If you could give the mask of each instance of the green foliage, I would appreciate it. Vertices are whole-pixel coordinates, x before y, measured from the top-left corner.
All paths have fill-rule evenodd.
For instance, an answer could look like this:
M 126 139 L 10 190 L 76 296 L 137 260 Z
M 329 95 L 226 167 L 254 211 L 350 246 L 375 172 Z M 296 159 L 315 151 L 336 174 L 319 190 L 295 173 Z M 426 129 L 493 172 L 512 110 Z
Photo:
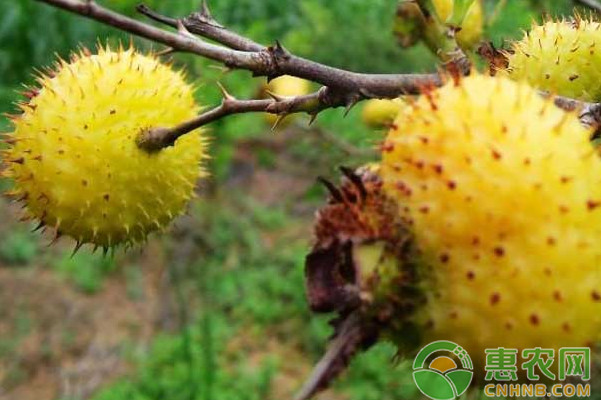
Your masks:
M 38 236 L 30 233 L 28 231 L 21 229 L 16 229 L 5 234 L 0 243 L 0 260 L 10 265 L 27 265 L 34 259 L 37 254 L 39 249 L 38 240 Z
M 203 225 L 202 232 L 211 232 L 201 238 L 201 247 L 205 249 L 202 261 L 189 270 L 189 276 L 178 278 L 178 286 L 195 281 L 202 305 L 195 319 L 177 335 L 164 335 L 156 338 L 149 353 L 130 353 L 132 360 L 138 367 L 135 377 L 121 381 L 97 394 L 94 400 L 157 399 L 168 398 L 174 400 L 244 399 L 257 400 L 266 398 L 273 389 L 272 379 L 285 359 L 285 354 L 263 354 L 258 364 L 252 361 L 251 355 L 267 350 L 247 348 L 244 343 L 262 343 L 261 337 L 290 335 L 312 321 L 304 299 L 302 268 L 305 246 L 299 243 L 288 243 L 285 247 L 279 240 L 272 248 L 265 245 L 261 235 L 274 234 L 292 221 L 280 209 L 271 209 L 240 199 L 240 195 L 233 195 L 233 203 L 229 201 L 201 204 L 194 214 Z M 236 341 L 240 341 L 239 350 L 233 351 L 228 350 Z M 323 341 L 327 333 L 319 332 L 319 341 Z M 286 326 L 293 314 L 294 326 Z
M 93 400 L 156 400 L 168 398 L 172 400 L 207 400 L 215 398 L 226 400 L 261 400 L 272 397 L 275 390 L 274 379 L 284 366 L 305 361 L 301 355 L 272 351 L 279 342 L 288 349 L 295 347 L 314 358 L 319 356 L 331 331 L 326 318 L 317 318 L 308 312 L 303 289 L 303 262 L 307 247 L 298 241 L 278 240 L 271 246 L 267 246 L 260 236 L 273 234 L 295 222 L 278 209 L 270 209 L 240 200 L 234 194 L 234 202 L 219 202 L 220 206 L 202 205 L 194 214 L 211 234 L 201 239 L 208 252 L 201 262 L 190 269 L 192 275 L 184 280 L 196 279 L 202 302 L 196 318 L 177 335 L 162 335 L 155 339 L 149 352 L 130 352 L 130 357 L 138 371 L 130 378 L 121 380 L 96 394 Z M 384 392 L 391 399 L 415 398 L 416 392 L 405 364 L 395 368 L 391 362 L 395 347 L 388 345 L 380 345 L 353 362 L 348 377 L 338 383 L 337 388 L 353 399 L 379 399 Z
M 52 265 L 59 275 L 71 282 L 77 289 L 85 293 L 91 294 L 96 292 L 101 289 L 105 277 L 116 268 L 112 257 L 102 255 L 101 253 L 94 253 L 83 248 L 76 253 L 66 252 L 59 258 L 54 261 Z

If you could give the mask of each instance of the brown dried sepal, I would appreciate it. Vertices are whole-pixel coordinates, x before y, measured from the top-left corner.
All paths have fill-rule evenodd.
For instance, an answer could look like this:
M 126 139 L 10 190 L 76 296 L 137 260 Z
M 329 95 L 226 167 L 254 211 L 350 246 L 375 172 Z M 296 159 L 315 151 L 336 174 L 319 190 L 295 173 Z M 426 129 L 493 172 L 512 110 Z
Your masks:
M 394 244 L 399 241 L 404 230 L 393 216 L 394 208 L 384 195 L 382 189 L 382 181 L 377 174 L 367 169 L 363 169 L 355 172 L 347 168 L 340 168 L 345 176 L 341 185 L 337 187 L 328 181 L 321 179 L 330 192 L 328 203 L 325 207 L 318 211 L 315 224 L 315 243 L 311 252 L 306 259 L 306 278 L 308 298 L 311 309 L 315 312 L 327 312 L 348 310 L 357 308 L 361 302 L 360 297 L 360 272 L 353 258 L 353 246 L 357 244 L 378 241 Z
M 498 70 L 504 70 L 508 68 L 509 62 L 507 56 L 509 50 L 503 51 L 496 49 L 492 42 L 488 42 L 481 44 L 477 51 L 477 53 L 488 63 L 489 67 L 489 71 L 491 76 L 495 76 Z

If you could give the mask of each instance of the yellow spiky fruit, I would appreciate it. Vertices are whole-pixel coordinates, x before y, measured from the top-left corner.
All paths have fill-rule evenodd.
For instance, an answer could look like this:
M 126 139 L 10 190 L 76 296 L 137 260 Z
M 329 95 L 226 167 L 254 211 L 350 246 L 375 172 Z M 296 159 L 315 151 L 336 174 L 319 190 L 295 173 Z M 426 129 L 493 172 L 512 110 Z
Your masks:
M 268 91 L 276 95 L 289 97 L 306 95 L 310 92 L 311 84 L 309 81 L 297 77 L 285 75 L 274 79 L 264 86 L 263 90 Z M 278 119 L 278 115 L 266 113 L 265 115 L 265 119 L 270 125 L 274 125 Z M 280 124 L 280 126 L 284 126 L 288 123 L 292 122 L 294 116 L 287 116 Z
M 182 137 L 172 146 L 150 154 L 136 146 L 136 139 L 143 129 L 151 127 L 170 127 L 196 116 L 199 109 L 194 100 L 192 87 L 185 82 L 183 74 L 162 63 L 154 56 L 140 54 L 133 49 L 113 51 L 106 47 L 93 56 L 86 49 L 69 61 L 59 60 L 55 70 L 39 77 L 40 88 L 29 91 L 30 102 L 19 105 L 24 113 L 13 118 L 14 130 L 8 137 L 9 146 L 4 155 L 8 175 L 15 183 L 13 194 L 25 202 L 28 215 L 53 229 L 57 235 L 65 234 L 77 240 L 78 244 L 88 243 L 107 248 L 123 243 L 130 244 L 144 240 L 150 232 L 163 228 L 176 216 L 183 212 L 198 179 L 203 174 L 200 164 L 205 156 L 205 140 L 199 130 Z
M 401 99 L 390 100 L 384 99 L 372 99 L 365 102 L 362 110 L 361 117 L 364 124 L 371 128 L 381 128 L 388 127 L 393 121 L 402 108 L 405 106 L 405 102 Z
M 523 39 L 512 44 L 512 51 L 506 53 L 508 64 L 506 74 L 515 80 L 525 80 L 536 88 L 549 91 L 553 93 L 586 101 L 601 101 L 601 76 L 599 72 L 601 64 L 601 24 L 594 21 L 579 19 L 573 22 L 563 21 L 549 21 L 541 25 L 534 25 Z
M 566 112 L 556 107 L 551 99 L 544 99 L 530 86 L 507 79 L 474 75 L 427 94 L 399 115 L 384 144 L 381 174 L 386 192 L 399 206 L 399 216 L 411 230 L 420 253 L 418 270 L 420 286 L 428 300 L 414 310 L 413 318 L 424 344 L 434 340 L 453 340 L 467 349 L 478 367 L 483 367 L 484 349 L 502 346 L 512 348 L 579 346 L 595 343 L 600 339 L 601 323 L 601 161 L 589 142 L 590 131 L 581 126 L 576 114 Z
M 457 39 L 460 45 L 465 48 L 471 48 L 481 39 L 483 31 L 483 9 L 481 0 L 475 0 L 466 13 L 461 29 L 457 35 Z M 452 14 L 454 5 L 454 0 L 433 0 L 433 3 L 436 13 L 443 22 L 450 18 Z

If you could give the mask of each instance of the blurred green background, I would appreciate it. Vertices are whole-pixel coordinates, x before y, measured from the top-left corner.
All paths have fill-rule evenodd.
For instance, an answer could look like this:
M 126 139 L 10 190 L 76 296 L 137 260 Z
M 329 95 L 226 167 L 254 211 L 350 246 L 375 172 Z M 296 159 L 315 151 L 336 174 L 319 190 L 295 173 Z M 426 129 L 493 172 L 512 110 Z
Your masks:
M 261 115 L 236 116 L 210 126 L 212 159 L 207 164 L 212 176 L 199 184 L 199 197 L 186 216 L 177 221 L 167 235 L 156 236 L 143 248 L 107 258 L 84 249 L 71 258 L 72 243 L 66 240 L 47 248 L 48 237 L 30 233 L 31 226 L 18 222 L 18 206 L 2 198 L 0 211 L 0 399 L 39 400 L 262 400 L 291 398 L 322 353 L 331 330 L 327 318 L 310 315 L 304 296 L 303 261 L 311 242 L 312 214 L 324 202 L 324 190 L 314 182 L 319 174 L 337 181 L 336 166 L 356 166 L 375 158 L 371 149 L 384 135 L 361 125 L 359 106 L 343 119 L 341 110 L 325 111 L 311 129 L 302 117 L 282 131 L 272 132 Z M 397 0 L 211 0 L 213 15 L 227 26 L 264 44 L 279 39 L 292 51 L 320 62 L 363 72 L 423 72 L 436 70 L 435 60 L 422 45 L 402 50 L 391 33 Z M 32 70 L 52 64 L 56 53 L 64 57 L 80 43 L 93 48 L 97 41 L 129 41 L 129 37 L 99 24 L 29 0 L 13 0 L 0 2 L 0 111 L 10 112 L 22 83 L 33 83 Z M 377 400 L 418 398 L 405 362 L 393 365 L 394 346 L 382 343 L 353 362 L 349 370 L 321 399 Z M 563 15 L 571 13 L 571 0 L 486 2 L 487 16 L 499 11 L 487 28 L 487 37 L 500 46 L 506 40 L 521 36 L 533 19 L 540 19 L 542 14 Z M 202 105 L 218 104 L 219 93 L 214 82 L 220 81 L 239 98 L 254 97 L 262 81 L 243 71 L 226 74 L 213 63 L 195 57 L 175 55 L 175 64 L 188 70 Z M 149 0 L 151 6 L 168 15 L 183 16 L 198 8 L 199 0 Z M 133 16 L 134 0 L 105 0 L 100 3 Z M 136 40 L 137 47 L 150 49 L 150 43 Z M 8 121 L 1 119 L 0 128 L 10 130 Z

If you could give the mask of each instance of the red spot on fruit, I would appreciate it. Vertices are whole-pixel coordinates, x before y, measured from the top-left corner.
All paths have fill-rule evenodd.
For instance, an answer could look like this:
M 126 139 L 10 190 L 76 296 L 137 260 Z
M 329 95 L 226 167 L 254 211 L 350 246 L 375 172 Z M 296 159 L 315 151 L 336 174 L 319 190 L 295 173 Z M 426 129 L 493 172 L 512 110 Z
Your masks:
M 537 326 L 540 324 L 540 317 L 536 314 L 531 314 L 529 318 L 531 324 Z
M 470 280 L 474 280 L 475 278 L 475 273 L 472 271 L 468 271 L 466 274 L 467 279 Z
M 594 290 L 591 294 L 593 301 L 597 302 L 601 301 L 601 295 L 598 291 Z
M 454 190 L 455 189 L 457 185 L 456 186 L 456 182 L 452 181 L 448 181 L 447 184 L 447 185 L 450 190 Z
M 440 255 L 440 261 L 443 263 L 447 263 L 450 259 L 450 257 L 448 253 L 444 253 Z
M 505 254 L 505 250 L 504 248 L 499 246 L 494 248 L 494 254 L 498 257 L 503 257 Z
M 560 291 L 557 290 L 553 292 L 553 297 L 555 301 L 559 302 L 563 301 L 563 297 Z
M 490 304 L 492 305 L 496 305 L 501 299 L 501 297 L 499 293 L 493 293 L 490 297 Z
M 597 201 L 589 200 L 587 202 L 587 206 L 588 210 L 593 210 L 600 206 L 601 206 L 601 202 Z
M 496 150 L 492 150 L 492 157 L 496 160 L 500 160 L 502 157 L 501 153 Z
M 391 142 L 386 142 L 381 145 L 381 151 L 384 152 L 392 152 L 394 149 L 394 144 Z
M 398 190 L 402 192 L 405 196 L 409 196 L 413 193 L 412 192 L 411 188 L 406 185 L 403 181 L 397 181 L 395 185 Z

